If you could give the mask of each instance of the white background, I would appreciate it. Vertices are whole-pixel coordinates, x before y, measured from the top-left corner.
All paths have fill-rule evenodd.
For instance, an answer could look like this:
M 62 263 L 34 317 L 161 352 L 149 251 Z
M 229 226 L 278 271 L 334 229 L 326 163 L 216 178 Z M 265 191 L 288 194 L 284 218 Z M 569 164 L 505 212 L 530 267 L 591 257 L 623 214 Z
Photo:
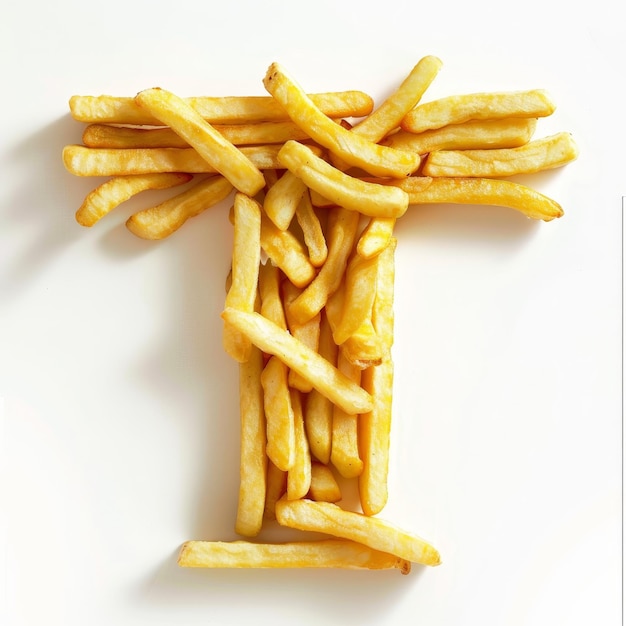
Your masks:
M 12 626 L 202 624 L 395 624 L 405 621 L 428 626 L 618 625 L 621 617 L 621 197 L 626 194 L 624 111 L 625 41 L 608 0 L 574 6 L 534 0 L 510 7 L 504 2 L 278 2 L 84 2 L 61 0 L 53 3 L 15 2 L 4 8 L 0 26 L 2 93 L 0 104 L 0 386 L 2 421 L 3 624 Z M 271 61 L 281 61 L 310 92 L 361 88 L 379 101 L 395 88 L 419 58 L 437 54 L 445 64 L 425 99 L 471 91 L 546 88 L 559 104 L 556 113 L 538 124 L 537 137 L 562 130 L 572 131 L 582 153 L 578 161 L 561 170 L 530 177 L 527 182 L 562 203 L 566 216 L 551 223 L 535 223 L 506 208 L 436 206 L 411 209 L 398 226 L 396 385 L 389 503 L 382 516 L 433 541 L 444 561 L 437 569 L 416 568 L 405 578 L 396 572 L 180 570 L 175 563 L 180 544 L 187 539 L 233 539 L 238 473 L 236 366 L 222 353 L 220 317 L 231 237 L 226 204 L 206 213 L 160 244 L 138 240 L 124 228 L 126 217 L 168 194 L 147 194 L 124 205 L 90 230 L 78 226 L 73 214 L 97 180 L 71 177 L 60 162 L 63 145 L 79 141 L 83 127 L 69 118 L 67 102 L 71 94 L 130 94 L 157 85 L 184 95 L 263 95 L 262 77 Z

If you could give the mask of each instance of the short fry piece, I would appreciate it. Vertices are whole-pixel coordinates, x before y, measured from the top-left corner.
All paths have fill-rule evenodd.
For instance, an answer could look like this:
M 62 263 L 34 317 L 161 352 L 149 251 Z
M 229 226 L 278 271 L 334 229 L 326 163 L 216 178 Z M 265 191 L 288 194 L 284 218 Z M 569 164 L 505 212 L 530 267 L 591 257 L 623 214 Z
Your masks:
M 295 452 L 294 463 L 288 472 L 287 481 L 287 498 L 291 500 L 305 497 L 310 489 L 311 481 L 311 461 L 309 445 L 305 432 L 301 392 L 295 389 L 291 389 L 290 394 L 294 417 L 294 423 L 295 441 L 294 446 Z
M 265 502 L 264 519 L 275 520 L 275 505 L 286 492 L 287 488 L 287 472 L 276 467 L 272 461 L 268 458 L 267 465 L 267 471 L 266 494 Z
M 281 230 L 287 229 L 296 211 L 297 206 L 306 190 L 306 186 L 304 182 L 292 173 L 287 170 L 269 190 L 266 195 L 263 205 L 265 212 L 274 224 Z
M 350 414 L 362 413 L 372 408 L 372 398 L 364 390 L 339 371 L 321 356 L 293 337 L 286 331 L 277 326 L 257 313 L 247 313 L 227 307 L 222 313 L 222 317 L 247 335 L 253 343 L 265 352 L 279 357 L 287 366 L 295 370 L 310 381 L 315 388 Z
M 408 561 L 433 566 L 440 564 L 440 556 L 437 550 L 423 539 L 405 531 L 379 518 L 366 516 L 359 513 L 341 509 L 337 504 L 310 501 L 306 499 L 290 501 L 283 499 L 276 504 L 276 516 L 279 524 L 300 530 L 326 533 L 341 538 L 358 542 L 377 550 L 393 554 Z
M 233 190 L 231 183 L 221 176 L 213 176 L 197 183 L 187 190 L 171 198 L 156 206 L 145 209 L 134 214 L 126 221 L 126 227 L 135 235 L 141 238 L 151 240 L 159 240 L 169 236 L 181 227 L 189 219 L 196 216 L 226 199 Z
M 548 169 L 560 167 L 576 159 L 578 155 L 578 148 L 570 133 L 564 132 L 535 140 L 516 148 L 479 150 L 436 151 L 429 154 L 425 161 L 422 172 L 425 176 L 472 177 L 500 177 L 532 173 Z
M 76 221 L 83 226 L 91 227 L 116 207 L 140 192 L 150 190 L 164 189 L 183 184 L 192 180 L 192 175 L 184 173 L 159 173 L 155 174 L 120 176 L 115 177 L 101 184 L 88 194 L 81 206 L 76 213 Z
M 356 249 L 359 256 L 368 259 L 377 255 L 387 247 L 392 237 L 394 228 L 396 223 L 396 218 L 371 218 L 368 224 L 363 231 L 357 243 Z
M 262 173 L 239 149 L 229 142 L 218 132 L 188 103 L 174 94 L 162 89 L 157 88 L 141 91 L 135 98 L 137 102 L 163 123 L 170 127 L 201 155 L 209 164 L 230 181 L 235 188 L 252 197 L 265 186 L 265 181 Z
M 341 490 L 330 467 L 328 465 L 318 462 L 313 462 L 311 468 L 311 483 L 308 498 L 315 501 L 331 502 L 334 503 L 340 501 L 342 498 Z
M 296 219 L 302 231 L 305 244 L 308 250 L 310 260 L 314 267 L 321 267 L 327 259 L 328 249 L 321 223 L 312 205 L 309 191 L 306 190 L 300 200 L 296 208 Z
M 361 544 L 350 541 L 331 539 L 314 541 L 270 544 L 254 543 L 244 541 L 224 542 L 188 541 L 182 546 L 178 559 L 178 565 L 182 567 L 227 568 L 332 568 L 380 570 L 385 569 L 398 569 L 404 574 L 410 573 L 410 562 L 392 555 L 371 549 Z

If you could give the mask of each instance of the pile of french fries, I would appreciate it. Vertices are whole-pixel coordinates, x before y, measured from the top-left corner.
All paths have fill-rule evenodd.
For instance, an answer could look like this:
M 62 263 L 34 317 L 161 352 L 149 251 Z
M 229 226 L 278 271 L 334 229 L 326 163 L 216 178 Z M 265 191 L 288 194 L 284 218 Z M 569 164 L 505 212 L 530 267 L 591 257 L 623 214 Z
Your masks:
M 379 517 L 387 502 L 393 382 L 395 223 L 413 205 L 436 203 L 486 204 L 512 208 L 534 219 L 549 221 L 564 214 L 558 202 L 509 177 L 562 166 L 578 157 L 577 146 L 568 132 L 533 140 L 539 118 L 551 115 L 556 107 L 545 90 L 464 94 L 422 103 L 422 99 L 443 65 L 436 56 L 422 57 L 392 95 L 376 108 L 371 97 L 360 91 L 310 94 L 277 62 L 269 66 L 263 82 L 269 96 L 183 98 L 158 87 L 139 92 L 134 98 L 75 96 L 70 99 L 71 116 L 86 124 L 82 144 L 64 147 L 64 165 L 73 175 L 109 177 L 87 196 L 75 216 L 80 225 L 92 226 L 118 205 L 143 190 L 187 185 L 183 191 L 156 205 L 134 213 L 125 224 L 138 237 L 157 240 L 171 235 L 191 218 L 229 199 L 234 241 L 223 314 L 223 346 L 239 367 L 241 441 L 239 494 L 235 525 L 241 541 L 187 541 L 180 550 L 179 565 L 189 567 L 322 567 L 396 569 L 408 574 L 412 563 L 439 565 L 440 554 L 428 541 Z M 267 519 L 282 526 L 328 535 L 328 539 L 264 543 L 255 540 Z M 360 507 L 345 507 L 341 485 L 356 480 Z

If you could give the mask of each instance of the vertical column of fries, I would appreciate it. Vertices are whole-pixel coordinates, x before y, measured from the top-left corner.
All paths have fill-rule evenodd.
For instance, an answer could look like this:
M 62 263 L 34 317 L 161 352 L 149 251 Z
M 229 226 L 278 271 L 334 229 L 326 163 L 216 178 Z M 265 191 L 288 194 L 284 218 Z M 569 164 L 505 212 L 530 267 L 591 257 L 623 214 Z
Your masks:
M 223 347 L 239 366 L 241 435 L 239 497 L 234 526 L 242 541 L 187 541 L 180 550 L 179 565 L 190 567 L 343 567 L 410 571 L 410 564 L 439 565 L 439 553 L 429 542 L 378 517 L 386 504 L 392 412 L 394 319 L 393 314 L 396 224 L 410 206 L 429 203 L 488 204 L 516 209 L 531 218 L 549 221 L 564 214 L 557 202 L 506 177 L 561 166 L 577 158 L 577 147 L 568 132 L 532 141 L 539 118 L 553 114 L 555 106 L 545 90 L 468 94 L 420 103 L 442 65 L 438 57 L 422 57 L 391 96 L 375 108 L 370 95 L 357 91 L 308 95 L 280 64 L 271 64 L 262 82 L 270 96 L 181 98 L 161 88 L 142 90 L 134 98 L 73 96 L 69 107 L 74 118 L 87 124 L 81 145 L 66 146 L 62 155 L 68 171 L 79 176 L 108 176 L 108 180 L 88 195 L 75 216 L 80 225 L 91 226 L 122 202 L 143 190 L 189 184 L 185 190 L 158 205 L 134 213 L 126 223 L 132 234 L 148 239 L 165 239 L 189 219 L 232 196 L 230 218 L 234 233 L 231 268 L 223 313 Z M 256 540 L 267 518 L 294 529 L 324 533 L 329 539 L 267 544 Z M 358 486 L 359 511 L 343 506 L 340 482 L 354 480 Z

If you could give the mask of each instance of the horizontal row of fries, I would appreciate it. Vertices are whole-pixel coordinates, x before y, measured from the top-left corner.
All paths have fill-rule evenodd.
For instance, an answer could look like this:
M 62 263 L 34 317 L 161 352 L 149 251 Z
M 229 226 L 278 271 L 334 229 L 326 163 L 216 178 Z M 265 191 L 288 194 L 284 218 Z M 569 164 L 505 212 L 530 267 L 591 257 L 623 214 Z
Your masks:
M 429 542 L 378 517 L 387 503 L 393 381 L 395 224 L 412 205 L 436 203 L 487 204 L 513 208 L 531 218 L 549 221 L 564 214 L 559 204 L 534 189 L 505 178 L 561 166 L 577 158 L 577 146 L 568 132 L 533 140 L 538 118 L 551 115 L 556 107 L 545 90 L 468 94 L 420 103 L 442 66 L 437 56 L 422 57 L 393 94 L 376 108 L 371 97 L 360 91 L 309 94 L 276 62 L 269 67 L 263 82 L 269 96 L 183 98 L 158 87 L 139 92 L 134 98 L 75 96 L 70 99 L 71 116 L 84 123 L 83 144 L 64 147 L 64 165 L 73 175 L 109 177 L 87 196 L 75 216 L 80 224 L 91 227 L 117 206 L 141 191 L 187 185 L 185 190 L 155 206 L 134 213 L 125 223 L 132 233 L 146 239 L 163 239 L 178 230 L 187 220 L 229 199 L 233 238 L 232 259 L 223 314 L 223 346 L 239 367 L 241 437 L 239 498 L 234 530 L 246 541 L 188 541 L 180 551 L 179 565 L 191 567 L 331 567 L 410 570 L 411 563 L 439 565 L 439 553 Z M 268 518 L 285 527 L 328 534 L 331 539 L 270 544 L 254 541 Z M 341 480 L 357 481 L 360 511 L 343 506 Z

